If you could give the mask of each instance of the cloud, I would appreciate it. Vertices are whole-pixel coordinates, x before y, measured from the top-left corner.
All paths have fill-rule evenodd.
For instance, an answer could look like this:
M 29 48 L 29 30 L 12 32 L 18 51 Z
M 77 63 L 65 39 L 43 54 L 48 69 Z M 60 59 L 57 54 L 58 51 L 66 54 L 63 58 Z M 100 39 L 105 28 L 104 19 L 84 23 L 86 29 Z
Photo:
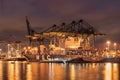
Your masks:
M 73 20 L 78 20 L 82 18 L 85 19 L 85 20 L 96 28 L 103 32 L 105 32 L 109 34 L 111 34 L 107 36 L 112 37 L 114 33 L 115 34 L 119 34 L 119 30 L 120 22 L 119 24 L 120 18 L 120 11 L 119 9 L 120 5 L 120 1 L 118 0 L 115 1 L 111 0 L 4 0 L 2 7 L 0 11 L 0 31 L 2 31 L 4 30 L 9 32 L 9 30 L 16 34 L 17 34 L 16 31 L 24 31 L 26 30 L 25 17 L 26 16 L 28 16 L 32 27 L 36 29 L 40 29 L 44 27 L 50 27 L 54 24 L 60 24 L 63 22 L 69 23 Z M 2 33 L 3 35 L 6 33 Z M 119 35 L 115 35 L 117 36 Z M 116 38 L 118 37 L 114 37 Z M 23 33 L 20 33 L 21 34 Z M 20 36 L 19 34 L 18 35 Z

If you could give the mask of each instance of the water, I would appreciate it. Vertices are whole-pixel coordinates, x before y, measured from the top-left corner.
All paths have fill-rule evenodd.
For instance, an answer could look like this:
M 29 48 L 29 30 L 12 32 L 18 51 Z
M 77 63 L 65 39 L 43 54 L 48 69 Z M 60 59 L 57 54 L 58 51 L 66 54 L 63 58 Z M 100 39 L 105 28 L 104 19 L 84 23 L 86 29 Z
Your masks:
M 40 63 L 34 62 L 30 63 L 24 62 L 6 62 L 0 61 L 0 80 L 120 80 L 120 71 L 119 73 L 120 69 L 120 64 L 114 63 L 89 63 L 77 64 L 73 63 L 69 64 L 57 63 Z

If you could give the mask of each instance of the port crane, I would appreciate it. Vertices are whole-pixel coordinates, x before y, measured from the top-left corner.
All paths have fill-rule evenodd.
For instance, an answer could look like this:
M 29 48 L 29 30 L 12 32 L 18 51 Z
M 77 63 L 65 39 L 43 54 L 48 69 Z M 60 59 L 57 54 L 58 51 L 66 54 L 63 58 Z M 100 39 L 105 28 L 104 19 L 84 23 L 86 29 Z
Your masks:
M 35 40 L 41 42 L 39 43 L 44 42 L 45 39 L 49 40 L 49 47 L 54 45 L 55 46 L 66 48 L 65 45 L 65 43 L 67 39 L 73 37 L 73 39 L 77 41 L 79 40 L 80 46 L 81 47 L 84 49 L 89 49 L 94 48 L 95 37 L 98 36 L 103 36 L 106 34 L 102 33 L 101 33 L 97 30 L 91 25 L 86 22 L 85 20 L 81 19 L 77 21 L 71 21 L 73 22 L 66 24 L 64 21 L 61 25 L 57 25 L 55 24 L 52 26 L 39 32 L 39 33 L 33 30 L 30 26 L 30 24 L 27 17 L 26 18 L 27 28 L 28 32 L 28 36 L 27 36 L 29 39 L 30 45 L 32 41 Z M 60 46 L 62 44 L 65 46 Z

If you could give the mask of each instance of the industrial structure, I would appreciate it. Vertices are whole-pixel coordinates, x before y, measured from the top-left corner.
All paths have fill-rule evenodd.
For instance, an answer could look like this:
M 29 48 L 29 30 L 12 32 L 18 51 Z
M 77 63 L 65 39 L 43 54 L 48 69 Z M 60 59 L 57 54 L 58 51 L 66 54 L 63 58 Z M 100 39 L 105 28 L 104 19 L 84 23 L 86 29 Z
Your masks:
M 101 33 L 98 31 L 92 26 L 85 21 L 86 20 L 81 19 L 78 21 L 72 21 L 71 23 L 65 24 L 67 23 L 63 23 L 60 25 L 56 25 L 54 24 L 53 26 L 43 30 L 39 32 L 39 33 L 32 29 L 29 22 L 27 17 L 26 16 L 26 21 L 28 33 L 27 38 L 29 39 L 29 43 L 31 46 L 35 44 L 36 42 L 38 46 L 45 45 L 47 44 L 48 45 L 44 47 L 46 47 L 50 50 L 52 50 L 57 53 L 61 52 L 61 51 L 63 52 L 67 50 L 74 50 L 78 49 L 87 50 L 94 49 L 95 39 L 96 36 L 103 36 L 106 34 Z

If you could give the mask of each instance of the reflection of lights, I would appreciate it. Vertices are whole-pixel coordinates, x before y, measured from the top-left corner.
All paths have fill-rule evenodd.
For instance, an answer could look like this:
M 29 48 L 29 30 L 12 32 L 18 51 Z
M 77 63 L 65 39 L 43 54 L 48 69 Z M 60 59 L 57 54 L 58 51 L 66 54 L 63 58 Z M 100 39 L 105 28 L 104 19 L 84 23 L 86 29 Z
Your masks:
M 118 67 L 119 69 L 118 64 L 114 63 L 113 66 L 113 80 L 118 80 L 119 78 L 119 72 Z
M 49 64 L 49 80 L 54 80 L 54 64 Z
M 103 80 L 119 80 L 119 71 L 118 68 L 119 70 L 118 64 L 114 63 L 107 63 L 105 66 L 105 79 Z
M 76 77 L 75 70 L 75 65 L 71 65 L 71 73 L 70 77 L 71 75 L 71 80 L 75 80 L 75 75 Z
M 95 63 L 93 63 L 92 66 L 92 68 L 95 68 Z
M 112 63 L 107 63 L 105 66 L 105 80 L 112 80 Z
M 14 80 L 15 70 L 15 64 L 11 64 L 11 62 L 9 62 L 8 65 L 8 79 L 10 80 Z
M 0 79 L 3 80 L 3 64 L 1 60 L 0 63 Z
M 62 80 L 64 80 L 63 77 L 60 77 L 65 75 L 66 74 L 62 72 L 64 72 L 63 66 L 62 68 L 61 64 L 54 64 L 54 70 L 53 68 L 54 73 L 53 77 L 54 79 L 52 80 L 59 80 L 57 79 Z M 60 76 L 59 77 L 59 75 L 60 75 Z M 51 75 L 51 77 L 52 77 L 52 76 Z
M 16 80 L 20 80 L 20 70 L 21 72 L 20 68 L 21 70 L 20 65 L 18 61 L 15 61 L 15 70 L 14 75 L 15 73 L 15 78 Z
M 32 80 L 32 74 L 31 65 L 27 65 L 27 73 L 26 74 L 27 80 Z

